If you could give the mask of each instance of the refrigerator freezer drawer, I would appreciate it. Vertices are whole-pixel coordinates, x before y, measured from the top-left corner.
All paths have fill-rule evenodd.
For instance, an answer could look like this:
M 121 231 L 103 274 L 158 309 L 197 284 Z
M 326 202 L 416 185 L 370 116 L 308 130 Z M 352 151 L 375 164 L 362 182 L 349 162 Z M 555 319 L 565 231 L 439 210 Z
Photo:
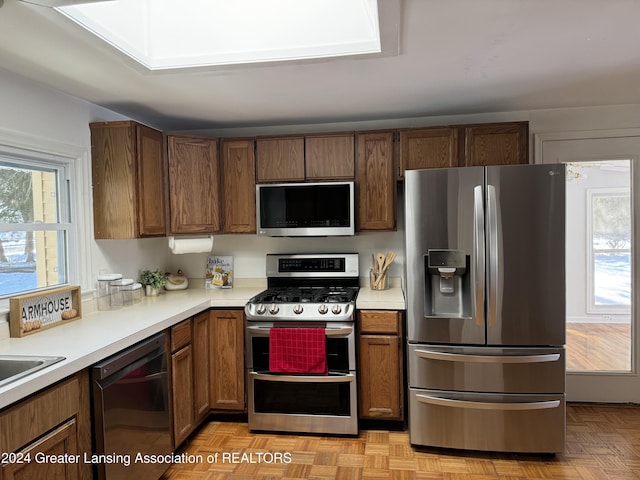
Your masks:
M 522 453 L 560 453 L 564 451 L 565 439 L 565 395 L 509 395 L 426 390 L 409 388 L 409 428 L 411 444 L 417 445 L 470 450 Z
M 565 348 L 522 348 L 500 347 L 466 347 L 440 346 L 420 344 L 410 344 L 408 349 L 409 373 L 409 386 L 419 388 L 458 391 L 558 394 L 565 393 Z

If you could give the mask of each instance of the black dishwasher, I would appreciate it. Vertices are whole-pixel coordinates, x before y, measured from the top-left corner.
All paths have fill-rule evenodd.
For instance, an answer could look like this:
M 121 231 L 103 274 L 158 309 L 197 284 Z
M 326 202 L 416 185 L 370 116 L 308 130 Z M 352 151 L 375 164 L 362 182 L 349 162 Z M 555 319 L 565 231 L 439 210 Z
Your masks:
M 172 454 L 167 358 L 166 333 L 161 333 L 139 343 L 95 365 L 92 369 L 92 397 L 94 441 L 94 452 L 91 459 L 95 469 L 96 477 L 100 480 L 157 480 L 171 464 L 157 459 Z

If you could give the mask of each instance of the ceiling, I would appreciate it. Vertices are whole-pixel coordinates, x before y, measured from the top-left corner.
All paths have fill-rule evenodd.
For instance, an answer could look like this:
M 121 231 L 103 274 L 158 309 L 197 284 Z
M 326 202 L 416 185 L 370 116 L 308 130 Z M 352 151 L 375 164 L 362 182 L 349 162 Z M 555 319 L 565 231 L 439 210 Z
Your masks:
M 328 60 L 271 63 L 177 71 L 147 71 L 51 9 L 12 0 L 0 0 L 0 67 L 163 130 L 187 130 L 377 120 L 382 119 L 640 103 L 640 0 L 379 0 L 384 34 L 382 53 L 371 57 L 344 57 Z

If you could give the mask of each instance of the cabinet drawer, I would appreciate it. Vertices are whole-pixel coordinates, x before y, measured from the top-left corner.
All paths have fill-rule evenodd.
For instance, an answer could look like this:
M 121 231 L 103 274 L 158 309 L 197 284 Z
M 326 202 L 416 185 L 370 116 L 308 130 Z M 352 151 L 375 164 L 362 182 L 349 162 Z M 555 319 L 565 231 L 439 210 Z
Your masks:
M 0 415 L 0 452 L 12 452 L 17 450 L 78 413 L 82 407 L 81 403 L 83 395 L 80 379 L 87 380 L 85 377 L 75 376 L 70 379 L 48 389 L 41 393 L 10 408 Z
M 400 335 L 400 312 L 396 311 L 374 310 L 368 310 L 364 311 L 360 311 L 358 316 L 360 333 L 369 333 L 392 334 Z
M 191 342 L 191 319 L 188 319 L 172 327 L 171 328 L 171 351 L 174 352 L 187 345 Z

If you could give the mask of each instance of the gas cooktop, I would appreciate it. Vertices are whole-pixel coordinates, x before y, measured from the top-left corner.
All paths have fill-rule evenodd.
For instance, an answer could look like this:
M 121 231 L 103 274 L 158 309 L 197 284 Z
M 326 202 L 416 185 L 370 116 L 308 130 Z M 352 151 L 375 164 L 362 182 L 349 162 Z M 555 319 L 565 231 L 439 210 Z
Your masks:
M 268 288 L 249 300 L 245 308 L 247 319 L 253 321 L 286 321 L 297 320 L 327 322 L 325 321 L 352 321 L 358 290 L 358 254 L 278 255 L 267 256 Z

